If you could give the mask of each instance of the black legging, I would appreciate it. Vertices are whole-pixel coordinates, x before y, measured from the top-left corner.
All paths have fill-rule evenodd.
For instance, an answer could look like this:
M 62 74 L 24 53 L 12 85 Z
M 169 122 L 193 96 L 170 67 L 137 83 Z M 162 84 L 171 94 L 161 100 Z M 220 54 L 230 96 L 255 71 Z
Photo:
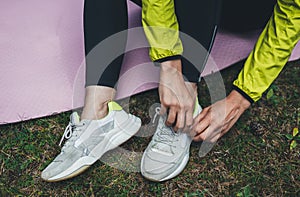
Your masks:
M 227 30 L 235 32 L 245 32 L 258 29 L 264 27 L 269 19 L 273 11 L 274 6 L 278 0 L 250 0 L 246 1 L 236 0 L 224 0 L 222 4 L 222 13 L 220 21 L 220 27 Z
M 85 49 L 86 55 L 98 44 L 103 40 L 112 35 L 128 28 L 128 17 L 126 0 L 85 0 L 84 20 L 85 42 Z M 210 50 L 213 42 L 217 23 L 218 20 L 220 0 L 175 0 L 175 8 L 180 30 L 197 40 L 208 51 Z M 109 64 L 101 76 L 97 85 L 107 86 L 114 87 L 118 79 L 124 55 L 121 55 Z M 182 71 L 187 80 L 193 82 L 198 82 L 200 74 L 198 70 L 188 61 L 182 57 L 183 70 Z M 96 85 L 88 81 L 88 73 L 93 71 L 92 67 L 97 66 L 107 66 L 105 65 L 101 65 L 101 59 L 96 63 L 87 59 L 87 80 L 86 85 Z M 118 47 L 123 46 L 125 52 L 126 41 L 125 37 L 118 42 Z M 199 57 L 198 63 L 204 65 L 206 62 L 206 57 Z M 135 3 L 141 6 L 141 0 L 130 0 Z M 184 43 L 183 41 L 183 47 L 185 48 Z

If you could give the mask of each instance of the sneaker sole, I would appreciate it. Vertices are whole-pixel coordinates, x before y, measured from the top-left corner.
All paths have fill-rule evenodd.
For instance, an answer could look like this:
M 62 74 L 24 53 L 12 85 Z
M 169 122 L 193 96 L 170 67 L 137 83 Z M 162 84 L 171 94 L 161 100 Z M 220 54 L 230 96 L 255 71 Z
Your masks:
M 180 174 L 185 168 L 189 160 L 189 155 L 188 155 L 184 157 L 181 163 L 175 171 L 168 176 L 158 181 L 160 182 L 168 180 L 173 178 Z
M 108 133 L 109 135 L 104 138 L 105 143 L 103 145 L 103 141 L 98 145 L 90 152 L 89 156 L 83 157 L 78 160 L 72 165 L 67 169 L 61 173 L 53 177 L 46 180 L 44 179 L 45 181 L 50 182 L 55 182 L 65 180 L 76 176 L 80 174 L 90 167 L 93 164 L 105 154 L 106 152 L 115 148 L 129 139 L 135 134 L 136 134 L 141 126 L 141 120 L 137 117 L 130 114 L 129 113 L 129 117 L 130 121 L 126 121 L 126 124 L 118 125 L 118 128 L 113 129 L 113 130 Z
M 170 174 L 163 178 L 159 179 L 154 179 L 150 177 L 146 177 L 148 176 L 143 172 L 142 173 L 143 176 L 147 179 L 154 182 L 162 182 L 173 178 L 180 174 L 184 169 L 186 166 L 189 160 L 189 154 L 187 154 L 180 163 L 180 164 L 176 169 L 175 171 L 174 171 Z M 144 156 L 143 154 L 142 161 L 143 162 L 144 160 Z

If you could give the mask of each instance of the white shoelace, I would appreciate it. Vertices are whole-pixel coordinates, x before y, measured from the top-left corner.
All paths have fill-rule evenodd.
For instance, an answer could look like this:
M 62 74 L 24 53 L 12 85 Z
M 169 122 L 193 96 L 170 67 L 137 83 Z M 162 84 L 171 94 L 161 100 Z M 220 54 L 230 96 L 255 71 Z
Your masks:
M 154 115 L 152 123 L 154 124 L 156 119 L 159 114 L 160 116 L 160 107 L 156 107 L 155 110 L 155 115 Z
M 75 134 L 74 130 L 75 131 L 81 130 L 77 128 L 79 127 L 81 127 L 86 123 L 75 124 L 71 122 L 70 121 L 66 128 L 62 137 L 60 141 L 59 146 L 61 146 L 61 145 L 65 138 L 66 139 L 70 139 L 73 135 L 74 132 Z M 75 137 L 78 135 L 74 135 Z
M 169 146 L 172 153 L 173 153 L 172 148 L 172 147 L 175 148 L 177 147 L 172 144 L 174 141 L 174 137 L 178 136 L 178 135 L 171 127 L 167 127 L 163 122 L 163 126 L 158 128 L 161 131 L 157 133 L 158 138 L 154 140 L 156 141 L 156 142 L 164 144 Z M 156 118 L 160 115 L 160 107 L 156 107 L 155 110 L 156 113 L 155 114 L 153 119 L 153 123 L 154 123 Z M 171 132 L 168 130 L 171 129 Z M 175 140 L 178 141 L 178 140 L 179 139 Z

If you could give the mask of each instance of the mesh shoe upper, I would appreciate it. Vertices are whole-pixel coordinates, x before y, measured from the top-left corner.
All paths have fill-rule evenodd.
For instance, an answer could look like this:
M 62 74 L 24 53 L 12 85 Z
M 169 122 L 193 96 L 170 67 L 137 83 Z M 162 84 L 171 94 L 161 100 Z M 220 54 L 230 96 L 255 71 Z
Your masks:
M 165 118 L 162 116 L 160 116 L 155 134 L 153 135 L 152 139 L 144 153 L 141 164 L 141 171 L 144 176 L 149 179 L 155 181 L 163 181 L 172 178 L 181 172 L 184 168 L 188 160 L 189 156 L 189 150 L 192 139 L 188 134 L 184 133 L 178 133 L 174 132 L 172 128 L 165 125 Z M 199 114 L 202 108 L 198 105 L 195 111 L 194 115 Z
M 107 116 L 100 120 L 83 120 L 79 122 L 79 117 L 75 111 L 70 118 L 70 122 L 65 131 L 63 137 L 68 139 L 62 148 L 61 152 L 53 161 L 42 173 L 42 177 L 44 180 L 51 181 L 63 180 L 77 173 L 83 167 L 92 165 L 96 161 L 106 152 L 111 149 L 116 147 L 127 140 L 137 132 L 141 124 L 141 120 L 131 114 L 127 114 L 117 103 L 111 102 L 109 105 L 109 112 Z

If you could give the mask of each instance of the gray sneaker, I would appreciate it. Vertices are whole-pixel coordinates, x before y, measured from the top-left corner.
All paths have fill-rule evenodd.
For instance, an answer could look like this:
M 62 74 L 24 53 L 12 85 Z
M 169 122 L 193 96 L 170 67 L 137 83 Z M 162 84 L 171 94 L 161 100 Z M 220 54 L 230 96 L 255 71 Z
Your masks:
M 110 150 L 115 148 L 133 136 L 139 129 L 141 125 L 141 120 L 133 115 L 126 113 L 116 102 L 111 102 L 108 104 L 109 108 L 109 113 L 105 118 L 98 120 L 85 120 L 79 121 L 79 115 L 75 112 L 71 115 L 69 124 L 66 129 L 61 141 L 60 144 L 64 138 L 68 139 L 62 148 L 61 152 L 46 169 L 44 169 L 41 175 L 42 179 L 49 182 L 55 182 L 71 178 L 81 173 L 98 160 L 105 153 Z
M 165 125 L 165 117 L 160 116 L 158 123 L 157 129 L 143 155 L 141 162 L 141 172 L 144 177 L 152 181 L 161 182 L 173 178 L 182 172 L 186 165 L 189 159 L 189 152 L 190 146 L 192 139 L 188 134 L 184 133 L 178 133 L 174 132 L 172 128 Z M 194 114 L 194 117 L 200 113 L 202 109 L 199 103 L 196 107 Z

